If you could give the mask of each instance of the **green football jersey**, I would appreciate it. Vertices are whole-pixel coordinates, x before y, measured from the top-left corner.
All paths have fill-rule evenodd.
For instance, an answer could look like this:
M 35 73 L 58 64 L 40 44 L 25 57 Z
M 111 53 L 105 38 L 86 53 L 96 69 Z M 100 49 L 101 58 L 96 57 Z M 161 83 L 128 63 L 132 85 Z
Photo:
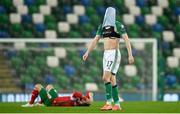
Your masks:
M 116 25 L 116 29 L 118 29 L 114 31 L 121 35 L 125 34 L 126 32 L 124 25 L 118 21 L 115 22 Z M 102 32 L 103 30 L 102 25 L 99 25 L 98 29 L 96 33 L 96 35 L 98 35 L 102 36 Z

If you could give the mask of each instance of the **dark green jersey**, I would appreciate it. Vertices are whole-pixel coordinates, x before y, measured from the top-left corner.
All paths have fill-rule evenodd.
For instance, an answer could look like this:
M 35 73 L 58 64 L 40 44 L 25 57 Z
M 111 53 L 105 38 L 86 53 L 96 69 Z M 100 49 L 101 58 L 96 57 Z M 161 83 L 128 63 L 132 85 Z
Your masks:
M 115 32 L 116 32 L 121 35 L 125 34 L 126 32 L 124 25 L 118 21 L 116 21 L 115 25 L 116 23 L 116 28 Z M 102 36 L 102 34 L 103 30 L 102 25 L 99 25 L 98 29 L 96 33 L 96 35 L 98 35 Z

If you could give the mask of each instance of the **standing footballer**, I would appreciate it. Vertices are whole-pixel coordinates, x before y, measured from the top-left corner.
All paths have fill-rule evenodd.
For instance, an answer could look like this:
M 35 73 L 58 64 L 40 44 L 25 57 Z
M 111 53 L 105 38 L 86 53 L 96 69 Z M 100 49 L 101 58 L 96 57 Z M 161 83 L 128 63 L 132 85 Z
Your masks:
M 120 64 L 121 56 L 119 49 L 119 40 L 121 36 L 122 36 L 125 41 L 126 47 L 128 51 L 128 60 L 130 64 L 134 63 L 134 59 L 132 55 L 132 51 L 130 42 L 128 38 L 128 36 L 124 27 L 119 21 L 116 21 L 116 12 L 115 8 L 111 7 L 108 7 L 106 10 L 104 17 L 103 24 L 99 25 L 95 38 L 92 41 L 88 47 L 87 51 L 86 52 L 83 56 L 83 60 L 85 61 L 88 57 L 89 53 L 93 50 L 101 37 L 104 39 L 104 46 L 103 65 L 103 76 L 102 78 L 105 84 L 106 93 L 106 97 L 107 99 L 106 104 L 100 109 L 103 110 L 121 110 L 119 98 L 118 94 L 118 90 L 116 80 L 116 74 L 118 70 Z M 112 106 L 112 102 L 114 101 L 114 106 Z

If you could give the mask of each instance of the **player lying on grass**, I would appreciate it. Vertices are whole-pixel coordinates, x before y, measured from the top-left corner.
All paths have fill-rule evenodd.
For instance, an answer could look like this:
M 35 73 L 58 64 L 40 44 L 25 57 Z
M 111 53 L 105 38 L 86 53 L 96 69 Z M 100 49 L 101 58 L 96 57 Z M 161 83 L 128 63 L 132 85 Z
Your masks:
M 21 106 L 24 107 L 28 107 L 37 106 L 41 104 L 44 104 L 46 106 L 89 106 L 92 100 L 92 94 L 89 92 L 86 93 L 86 95 L 84 95 L 80 92 L 74 91 L 71 95 L 67 96 L 58 96 L 58 93 L 57 92 L 52 85 L 47 85 L 45 89 L 41 84 L 36 84 L 33 90 L 32 91 L 31 99 L 30 100 L 27 104 Z M 41 100 L 38 104 L 34 105 L 35 100 L 38 96 L 39 95 L 41 99 Z

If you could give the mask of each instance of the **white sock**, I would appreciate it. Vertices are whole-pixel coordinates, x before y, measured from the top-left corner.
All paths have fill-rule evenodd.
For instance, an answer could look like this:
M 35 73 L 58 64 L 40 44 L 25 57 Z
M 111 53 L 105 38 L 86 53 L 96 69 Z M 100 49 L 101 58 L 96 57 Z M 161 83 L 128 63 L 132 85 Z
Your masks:
M 115 105 L 120 107 L 120 103 L 115 103 Z
M 111 105 L 112 105 L 112 99 L 110 99 L 106 101 L 106 104 Z

